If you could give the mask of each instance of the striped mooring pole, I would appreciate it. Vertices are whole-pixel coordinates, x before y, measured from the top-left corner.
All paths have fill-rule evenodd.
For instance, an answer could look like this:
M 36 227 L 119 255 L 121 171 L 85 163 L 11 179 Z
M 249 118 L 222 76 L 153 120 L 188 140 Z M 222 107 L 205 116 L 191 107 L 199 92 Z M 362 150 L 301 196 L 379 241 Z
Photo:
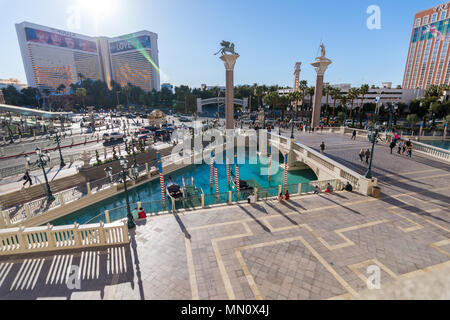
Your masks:
M 227 183 L 229 187 L 230 184 L 230 168 L 229 164 L 228 157 L 226 157 L 226 162 L 227 178 Z
M 236 173 L 236 184 L 237 192 L 238 200 L 240 197 L 240 185 L 239 170 L 239 166 L 237 158 L 237 155 L 235 155 L 235 159 Z
M 158 153 L 157 156 L 159 173 L 160 175 L 160 183 L 162 200 L 163 204 L 163 208 L 167 207 L 166 206 L 165 192 L 165 185 L 163 173 L 161 157 L 160 153 Z
M 269 162 L 268 175 L 268 179 L 270 183 L 271 180 L 271 174 L 272 158 L 272 149 L 270 145 L 269 147 Z
M 213 179 L 214 173 L 214 154 L 212 150 L 211 152 L 210 169 L 210 187 L 213 188 L 213 183 L 214 183 Z
M 287 184 L 287 180 L 288 166 L 288 154 L 286 154 L 285 159 L 284 181 L 284 193 L 286 193 Z
M 219 198 L 219 190 L 218 175 L 218 171 L 216 161 L 214 161 L 214 171 L 215 181 L 216 193 L 216 197 L 218 201 Z

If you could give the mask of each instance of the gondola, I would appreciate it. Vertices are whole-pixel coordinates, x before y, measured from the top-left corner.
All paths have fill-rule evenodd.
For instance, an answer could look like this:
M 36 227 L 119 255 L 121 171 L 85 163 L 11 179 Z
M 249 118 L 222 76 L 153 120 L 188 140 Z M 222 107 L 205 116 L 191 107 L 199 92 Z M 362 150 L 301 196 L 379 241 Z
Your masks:
M 240 187 L 240 191 L 252 191 L 255 189 L 247 183 L 248 182 L 244 180 L 240 180 L 239 182 Z M 237 185 L 236 179 L 237 181 L 237 179 L 233 172 L 231 170 L 231 176 L 232 182 L 233 182 L 236 187 Z
M 177 184 L 170 178 L 167 184 L 166 191 L 170 198 L 176 201 L 178 200 L 182 200 L 183 198 L 183 192 L 181 187 Z

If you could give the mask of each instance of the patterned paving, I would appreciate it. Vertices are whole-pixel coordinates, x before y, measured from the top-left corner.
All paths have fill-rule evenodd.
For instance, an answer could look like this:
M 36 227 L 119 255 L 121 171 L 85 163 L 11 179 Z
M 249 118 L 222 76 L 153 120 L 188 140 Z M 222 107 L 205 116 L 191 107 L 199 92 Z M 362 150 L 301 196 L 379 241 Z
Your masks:
M 251 205 L 247 204 L 155 217 L 140 225 L 132 235 L 132 246 L 99 250 L 81 250 L 76 252 L 18 257 L 0 258 L 0 299 L 222 299 L 271 300 L 338 299 L 359 298 L 359 293 L 367 291 L 368 267 L 378 266 L 381 274 L 381 289 L 393 285 L 405 278 L 414 280 L 418 276 L 442 270 L 450 265 L 450 192 L 448 188 L 449 167 L 430 160 L 430 164 L 403 158 L 395 158 L 392 165 L 399 169 L 392 172 L 378 170 L 383 192 L 381 200 L 350 193 L 298 197 L 282 205 L 274 200 Z M 67 282 L 79 277 L 81 288 L 72 290 L 67 287 Z M 71 274 L 71 266 L 78 266 L 78 271 Z

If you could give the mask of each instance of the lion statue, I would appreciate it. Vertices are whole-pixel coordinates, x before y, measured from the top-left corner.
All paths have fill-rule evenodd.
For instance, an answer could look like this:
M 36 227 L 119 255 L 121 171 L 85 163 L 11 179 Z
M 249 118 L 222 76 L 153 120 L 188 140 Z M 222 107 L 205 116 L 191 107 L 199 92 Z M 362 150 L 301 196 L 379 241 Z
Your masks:
M 231 54 L 237 54 L 235 51 L 235 47 L 234 43 L 230 43 L 229 41 L 222 41 L 220 45 L 223 47 L 216 53 L 214 54 L 216 55 L 220 53 L 223 55 L 227 52 Z

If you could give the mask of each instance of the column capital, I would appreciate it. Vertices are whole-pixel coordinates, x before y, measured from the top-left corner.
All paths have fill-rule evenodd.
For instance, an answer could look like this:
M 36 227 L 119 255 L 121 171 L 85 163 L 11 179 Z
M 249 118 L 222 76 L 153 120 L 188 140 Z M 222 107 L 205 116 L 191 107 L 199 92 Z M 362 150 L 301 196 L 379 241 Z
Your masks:
M 323 76 L 329 65 L 332 64 L 332 61 L 324 57 L 318 57 L 311 65 L 314 67 L 318 76 Z
M 235 54 L 237 55 L 231 54 L 225 54 L 227 55 L 222 55 L 220 58 L 224 63 L 226 70 L 227 71 L 233 71 L 237 60 L 240 56 L 241 55 Z

